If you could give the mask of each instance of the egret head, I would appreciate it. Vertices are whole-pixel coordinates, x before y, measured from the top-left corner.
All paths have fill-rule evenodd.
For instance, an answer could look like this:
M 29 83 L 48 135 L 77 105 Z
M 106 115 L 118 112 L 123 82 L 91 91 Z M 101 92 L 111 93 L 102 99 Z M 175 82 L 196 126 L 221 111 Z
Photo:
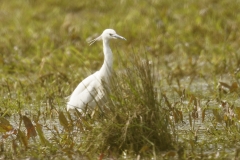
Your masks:
M 103 40 L 106 40 L 107 41 L 111 39 L 120 39 L 127 40 L 125 38 L 119 35 L 112 29 L 105 29 L 101 35 L 95 39 L 94 39 L 89 42 L 91 46 L 95 41 Z

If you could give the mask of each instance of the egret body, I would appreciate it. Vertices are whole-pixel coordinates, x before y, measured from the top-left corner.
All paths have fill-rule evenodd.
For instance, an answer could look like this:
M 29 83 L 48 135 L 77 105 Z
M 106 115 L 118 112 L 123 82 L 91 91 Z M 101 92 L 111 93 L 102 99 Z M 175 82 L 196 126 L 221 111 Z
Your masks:
M 107 29 L 103 31 L 103 32 L 100 36 L 90 42 L 90 45 L 94 43 L 94 42 L 102 39 L 103 43 L 104 62 L 103 64 L 99 71 L 98 71 L 84 79 L 77 87 L 70 96 L 67 103 L 67 110 L 74 109 L 79 109 L 77 110 L 81 112 L 83 111 L 87 108 L 92 109 L 97 105 L 101 105 L 102 103 L 106 98 L 106 88 L 108 88 L 110 84 L 110 78 L 112 73 L 113 57 L 111 49 L 109 46 L 109 40 L 112 39 L 121 39 L 126 40 L 125 38 L 117 34 L 116 33 L 113 29 Z

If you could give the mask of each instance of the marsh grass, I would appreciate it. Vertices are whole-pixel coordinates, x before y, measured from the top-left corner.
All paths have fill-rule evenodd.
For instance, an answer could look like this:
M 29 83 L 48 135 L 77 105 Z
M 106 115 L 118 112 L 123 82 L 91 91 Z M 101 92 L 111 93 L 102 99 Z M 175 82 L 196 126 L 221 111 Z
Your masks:
M 88 147 L 90 152 L 95 153 L 96 151 L 107 152 L 118 151 L 120 155 L 124 152 L 129 152 L 132 154 L 147 154 L 156 156 L 156 152 L 172 149 L 174 142 L 170 133 L 170 130 L 168 126 L 168 121 L 169 113 L 161 106 L 158 94 L 161 94 L 156 91 L 156 81 L 153 75 L 154 67 L 148 59 L 141 58 L 135 54 L 130 61 L 130 66 L 123 65 L 127 68 L 123 72 L 118 74 L 116 73 L 112 80 L 112 91 L 110 94 L 110 100 L 106 105 L 106 112 L 103 113 L 104 115 L 102 120 L 95 119 L 94 121 L 97 121 L 97 127 L 92 128 L 92 130 L 85 135 L 90 142 L 86 145 L 90 145 L 92 147 Z

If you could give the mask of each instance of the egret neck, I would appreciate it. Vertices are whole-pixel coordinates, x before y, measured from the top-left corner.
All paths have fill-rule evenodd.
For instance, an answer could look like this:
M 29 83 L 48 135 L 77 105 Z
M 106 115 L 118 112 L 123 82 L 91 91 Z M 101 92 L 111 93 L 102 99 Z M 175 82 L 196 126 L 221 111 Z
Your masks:
M 101 76 L 105 78 L 104 80 L 105 80 L 107 84 L 109 81 L 110 76 L 112 73 L 113 57 L 112 52 L 109 46 L 109 40 L 107 39 L 103 39 L 103 45 L 104 51 L 103 49 L 104 55 L 104 62 L 99 72 L 101 75 Z

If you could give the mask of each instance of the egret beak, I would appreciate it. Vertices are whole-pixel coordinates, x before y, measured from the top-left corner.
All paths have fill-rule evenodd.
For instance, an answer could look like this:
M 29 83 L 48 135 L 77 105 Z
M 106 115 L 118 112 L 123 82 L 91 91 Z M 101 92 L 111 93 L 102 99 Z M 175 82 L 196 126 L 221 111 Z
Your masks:
M 120 39 L 127 40 L 125 38 L 117 34 L 113 34 L 115 35 L 112 35 L 112 37 Z

